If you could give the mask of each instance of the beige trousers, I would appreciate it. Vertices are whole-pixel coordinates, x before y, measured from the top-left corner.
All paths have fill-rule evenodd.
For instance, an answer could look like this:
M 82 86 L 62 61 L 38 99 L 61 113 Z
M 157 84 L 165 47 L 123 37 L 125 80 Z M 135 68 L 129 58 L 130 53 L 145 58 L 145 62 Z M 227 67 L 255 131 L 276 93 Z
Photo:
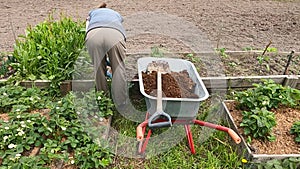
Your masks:
M 125 44 L 124 37 L 118 30 L 110 28 L 97 28 L 88 32 L 86 39 L 86 45 L 93 62 L 95 74 L 96 87 L 98 91 L 103 91 L 107 93 L 107 94 L 111 93 L 112 98 L 114 102 L 117 106 L 125 103 L 126 101 L 128 91 L 126 79 L 125 74 L 125 66 L 124 62 L 126 54 L 126 48 Z M 112 75 L 113 75 L 111 87 L 111 92 L 110 92 L 106 77 L 106 57 L 109 58 L 112 70 Z

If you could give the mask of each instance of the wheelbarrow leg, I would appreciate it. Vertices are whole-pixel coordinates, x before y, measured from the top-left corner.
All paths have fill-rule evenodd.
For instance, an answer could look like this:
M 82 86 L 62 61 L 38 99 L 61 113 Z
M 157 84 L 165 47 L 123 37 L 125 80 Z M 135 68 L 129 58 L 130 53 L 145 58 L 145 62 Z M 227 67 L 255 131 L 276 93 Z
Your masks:
M 190 149 L 191 153 L 194 154 L 195 154 L 195 150 L 194 146 L 193 139 L 190 127 L 190 125 L 184 125 L 185 131 L 187 136 L 188 142 Z
M 220 125 L 213 124 L 211 123 L 198 120 L 193 120 L 193 123 L 196 124 L 207 127 L 215 129 L 220 131 L 227 132 L 231 138 L 235 141 L 236 144 L 239 144 L 241 142 L 241 138 L 231 129 Z
M 152 133 L 152 130 L 149 130 L 147 135 L 144 141 L 140 141 L 139 145 L 140 143 L 139 148 L 139 153 L 142 154 L 145 152 L 147 145 L 149 141 L 150 137 Z
M 138 126 L 139 129 L 137 129 L 137 133 L 139 133 L 138 131 L 142 132 L 139 134 L 137 134 L 139 138 L 138 139 L 139 142 L 138 151 L 139 154 L 143 154 L 145 151 L 151 135 L 152 134 L 152 130 L 151 129 L 149 130 L 147 135 L 144 141 L 144 135 L 146 131 L 146 129 L 148 122 L 149 114 L 147 111 L 145 121 Z

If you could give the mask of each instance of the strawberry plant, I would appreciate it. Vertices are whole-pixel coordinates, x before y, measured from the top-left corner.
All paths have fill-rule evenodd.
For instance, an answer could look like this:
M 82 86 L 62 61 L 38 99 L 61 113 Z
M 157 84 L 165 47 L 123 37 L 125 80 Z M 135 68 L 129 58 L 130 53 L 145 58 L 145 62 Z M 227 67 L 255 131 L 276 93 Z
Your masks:
M 276 83 L 272 80 L 263 80 L 262 83 L 257 84 L 257 83 L 253 84 L 253 88 L 251 88 L 245 91 L 237 92 L 235 95 L 235 100 L 237 100 L 241 109 L 245 109 L 249 110 L 259 108 L 265 108 L 269 110 L 272 108 L 276 108 L 281 104 L 289 106 L 295 106 L 299 104 L 300 96 L 300 91 L 289 87 L 285 87 L 279 84 L 274 84 Z
M 290 134 L 296 135 L 295 136 L 295 141 L 298 143 L 300 143 L 300 121 L 298 121 L 294 123 L 293 124 L 290 130 Z
M 43 95 L 43 91 L 32 88 L 28 89 L 18 86 L 5 86 L 0 89 L 1 103 L 0 108 L 8 114 L 9 119 L 0 119 L 0 154 L 0 168 L 48 168 L 57 162 L 68 165 L 75 165 L 80 168 L 104 168 L 112 162 L 112 154 L 106 143 L 100 143 L 94 140 L 100 137 L 96 135 L 91 136 L 87 131 L 99 127 L 88 125 L 84 122 L 90 120 L 82 118 L 82 114 L 87 113 L 96 120 L 105 115 L 112 114 L 112 107 L 111 100 L 100 93 L 90 93 L 85 95 L 81 98 L 75 98 L 75 94 L 71 93 L 62 98 L 54 98 Z M 101 103 L 102 105 L 95 104 L 93 112 L 79 112 L 75 103 L 75 99 L 79 101 L 84 106 L 89 107 L 90 100 L 94 100 L 97 103 Z M 36 156 L 29 156 L 31 150 L 37 147 L 40 148 Z M 44 98 L 48 98 L 49 101 L 43 102 Z M 101 110 L 97 109 L 100 105 Z M 36 102 L 37 99 L 41 102 Z
M 274 139 L 274 136 L 271 136 L 271 132 L 273 127 L 276 125 L 276 121 L 274 113 L 269 111 L 264 108 L 260 109 L 256 109 L 249 111 L 245 111 L 241 114 L 243 114 L 243 118 L 241 123 L 240 126 L 244 128 L 244 134 L 253 136 L 255 138 L 260 138 L 272 140 Z
M 264 162 L 257 162 L 248 164 L 247 168 L 260 169 L 298 169 L 300 166 L 300 158 L 290 157 L 291 158 L 275 159 Z
M 18 112 L 28 111 L 41 108 L 51 100 L 51 98 L 47 96 L 48 92 L 47 92 L 35 87 L 26 89 L 26 88 L 19 86 L 5 85 L 7 86 L 0 87 L 0 113 L 3 113 L 11 111 Z

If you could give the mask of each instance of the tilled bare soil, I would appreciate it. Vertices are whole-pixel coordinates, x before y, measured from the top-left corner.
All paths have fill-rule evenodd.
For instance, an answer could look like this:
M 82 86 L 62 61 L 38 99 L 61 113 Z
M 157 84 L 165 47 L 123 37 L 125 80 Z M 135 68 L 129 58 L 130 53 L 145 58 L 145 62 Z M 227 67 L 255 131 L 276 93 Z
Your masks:
M 172 52 L 182 52 L 191 50 L 190 46 L 186 42 L 192 41 L 194 36 L 199 33 L 193 32 L 188 28 L 193 29 L 197 28 L 199 32 L 203 33 L 203 39 L 207 39 L 212 43 L 208 45 L 214 48 L 220 48 L 224 47 L 230 50 L 240 50 L 245 47 L 263 48 L 272 40 L 272 47 L 276 47 L 281 51 L 300 51 L 300 0 L 288 0 L 284 1 L 278 0 L 246 0 L 242 1 L 238 0 L 185 0 L 181 1 L 169 0 L 149 0 L 133 1 L 107 0 L 108 7 L 119 11 L 124 17 L 124 24 L 126 29 L 129 34 L 138 30 L 143 30 L 127 39 L 127 44 L 128 52 L 136 52 L 148 50 L 155 45 L 160 45 Z M 18 35 L 23 34 L 27 25 L 35 25 L 47 18 L 48 15 L 51 11 L 62 12 L 81 20 L 85 19 L 89 10 L 96 6 L 100 1 L 87 1 L 73 0 L 67 1 L 43 0 L 37 1 L 29 0 L 25 1 L 11 0 L 2 0 L 0 3 L 0 51 L 12 51 L 15 39 Z M 186 32 L 191 32 L 194 34 L 184 40 L 180 38 Z M 153 13 L 160 17 L 152 18 L 142 14 Z M 155 33 L 160 36 L 151 36 L 146 32 Z M 170 29 L 172 37 L 164 30 Z M 186 23 L 190 24 L 195 27 L 185 27 Z M 173 25 L 174 18 L 179 21 Z M 167 20 L 163 15 L 170 15 Z M 196 45 L 204 45 L 200 42 L 197 42 Z M 157 26 L 146 27 L 150 25 L 155 25 Z M 202 41 L 207 45 L 207 41 Z M 143 21 L 139 21 L 142 17 Z

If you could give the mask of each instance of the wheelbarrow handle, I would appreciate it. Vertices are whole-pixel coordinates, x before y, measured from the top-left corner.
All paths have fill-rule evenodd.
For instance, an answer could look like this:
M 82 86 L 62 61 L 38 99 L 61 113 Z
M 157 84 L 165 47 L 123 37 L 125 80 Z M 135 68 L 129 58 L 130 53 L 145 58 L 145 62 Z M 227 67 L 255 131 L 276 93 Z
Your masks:
M 163 112 L 157 112 L 153 114 L 148 120 L 148 124 L 149 128 L 154 128 L 167 127 L 171 127 L 172 125 L 171 117 L 167 113 Z M 159 122 L 155 122 L 156 120 L 160 120 L 158 119 L 167 119 L 167 121 Z
M 237 144 L 239 144 L 241 142 L 241 138 L 238 136 L 236 132 L 235 132 L 231 129 L 230 129 L 227 131 L 230 136 L 235 142 Z

